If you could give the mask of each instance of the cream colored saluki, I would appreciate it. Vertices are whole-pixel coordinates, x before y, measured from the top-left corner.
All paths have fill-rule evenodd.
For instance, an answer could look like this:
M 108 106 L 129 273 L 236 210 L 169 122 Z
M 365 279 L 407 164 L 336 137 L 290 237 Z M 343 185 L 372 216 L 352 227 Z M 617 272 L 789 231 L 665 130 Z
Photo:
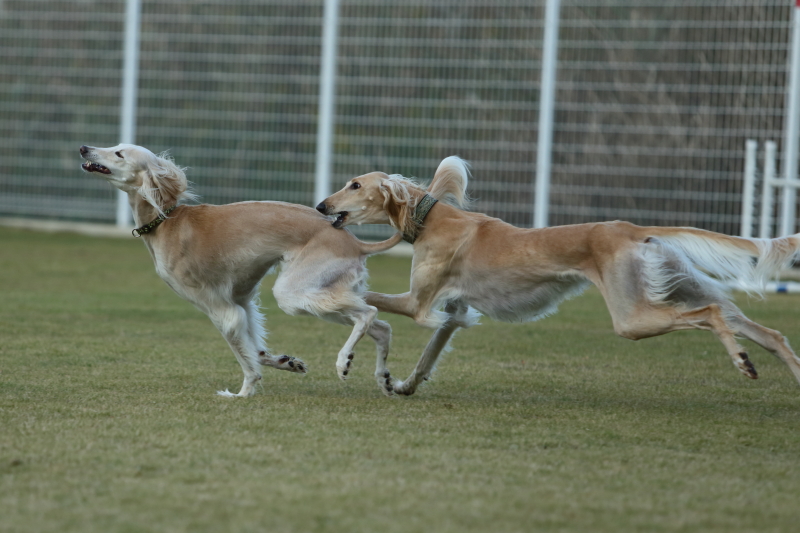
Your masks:
M 384 385 L 401 394 L 412 394 L 430 374 L 440 353 L 457 329 L 475 324 L 475 310 L 497 320 L 515 322 L 539 319 L 555 312 L 559 303 L 582 292 L 590 283 L 597 286 L 605 299 L 617 335 L 635 340 L 685 329 L 711 330 L 726 348 L 735 366 L 747 377 L 755 379 L 758 374 L 736 336 L 748 338 L 783 360 L 800 382 L 800 362 L 782 334 L 749 320 L 732 302 L 723 281 L 738 281 L 758 289 L 769 276 L 799 257 L 800 235 L 768 240 L 738 238 L 692 228 L 664 227 L 640 227 L 620 221 L 523 230 L 486 215 L 463 211 L 469 168 L 461 158 L 449 157 L 441 163 L 427 191 L 410 180 L 377 172 L 357 177 L 316 207 L 322 213 L 335 216 L 334 227 L 364 223 L 385 223 L 399 229 L 414 246 L 410 292 L 398 295 L 367 293 L 367 302 L 380 310 L 412 317 L 419 325 L 437 329 L 408 380 L 397 381 L 386 372 Z
M 369 244 L 361 242 L 348 232 L 333 229 L 327 219 L 309 207 L 279 202 L 246 202 L 223 205 L 179 205 L 182 199 L 197 199 L 189 190 L 184 172 L 167 157 L 155 155 L 145 148 L 124 144 L 110 148 L 80 147 L 83 170 L 103 178 L 126 193 L 137 225 L 134 235 L 140 236 L 153 259 L 157 273 L 178 295 L 192 303 L 209 317 L 229 344 L 244 372 L 243 384 L 238 394 L 220 390 L 220 395 L 244 397 L 254 393 L 256 384 L 261 378 L 260 365 L 305 374 L 307 365 L 294 357 L 271 354 L 265 343 L 264 319 L 257 304 L 259 283 L 272 267 L 282 267 L 272 290 L 281 309 L 291 315 L 309 314 L 354 328 L 338 355 L 336 366 L 339 376 L 344 380 L 351 365 L 354 347 L 366 332 L 377 344 L 377 374 L 383 375 L 391 337 L 390 324 L 376 319 L 377 309 L 365 303 L 366 256 L 389 249 L 401 239 L 399 235 L 381 243 Z

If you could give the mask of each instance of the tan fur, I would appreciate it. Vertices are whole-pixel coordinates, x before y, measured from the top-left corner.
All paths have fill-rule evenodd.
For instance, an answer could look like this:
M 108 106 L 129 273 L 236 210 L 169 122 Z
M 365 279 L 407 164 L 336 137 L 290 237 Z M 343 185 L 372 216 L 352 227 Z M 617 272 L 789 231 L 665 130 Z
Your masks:
M 289 314 L 308 314 L 353 327 L 352 333 L 338 355 L 336 366 L 340 377 L 344 380 L 350 367 L 355 345 L 365 333 L 374 339 L 378 349 L 376 375 L 385 385 L 384 368 L 392 330 L 387 323 L 376 319 L 377 309 L 365 303 L 366 255 L 388 250 L 401 239 L 399 234 L 382 243 L 364 244 L 347 231 L 332 228 L 327 219 L 309 207 L 279 202 L 242 202 L 228 205 L 179 205 L 153 232 L 144 234 L 142 240 L 153 258 L 158 275 L 179 295 L 206 313 L 228 342 L 244 372 L 244 382 L 238 395 L 223 391 L 225 396 L 249 396 L 261 378 L 260 365 L 305 374 L 306 368 L 302 361 L 293 357 L 272 355 L 265 345 L 263 322 L 257 303 L 259 284 L 270 268 L 282 267 L 272 290 L 280 307 Z M 121 145 L 111 148 L 81 147 L 85 170 L 108 181 L 127 193 L 137 227 L 146 224 L 183 199 L 193 199 L 183 171 L 170 160 L 135 145 Z
M 456 330 L 476 322 L 471 309 L 503 321 L 535 320 L 556 312 L 558 303 L 581 292 L 590 283 L 598 287 L 606 301 L 617 334 L 628 339 L 640 339 L 684 329 L 711 330 L 725 346 L 735 366 L 748 377 L 755 379 L 758 375 L 735 337 L 743 336 L 759 344 L 785 362 L 800 382 L 800 362 L 781 334 L 750 321 L 731 301 L 724 285 L 717 280 L 745 280 L 753 287 L 798 256 L 800 236 L 761 241 L 732 237 L 692 228 L 641 227 L 618 221 L 536 229 L 520 229 L 498 219 L 460 209 L 440 202 L 430 211 L 414 245 L 410 292 L 398 295 L 367 293 L 367 302 L 383 311 L 409 316 L 422 326 L 438 328 L 409 379 L 393 382 L 394 392 L 411 395 L 430 374 L 438 356 Z M 427 192 L 420 185 L 381 173 L 373 173 L 355 178 L 317 207 L 329 215 L 349 211 L 344 223 L 390 223 L 397 228 L 403 227 L 402 214 L 392 203 L 395 197 L 411 198 L 403 202 L 413 204 Z M 452 163 L 447 173 L 447 187 L 439 187 L 442 165 L 428 190 L 452 190 L 455 182 Z M 384 199 L 378 191 L 405 189 Z M 466 166 L 460 173 L 465 188 L 467 177 Z

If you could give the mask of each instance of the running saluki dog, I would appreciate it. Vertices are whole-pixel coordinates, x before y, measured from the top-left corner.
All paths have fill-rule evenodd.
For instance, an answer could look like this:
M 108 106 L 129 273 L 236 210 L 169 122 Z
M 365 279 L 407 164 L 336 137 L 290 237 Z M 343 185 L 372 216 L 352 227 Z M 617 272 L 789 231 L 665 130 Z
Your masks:
M 280 308 L 289 315 L 307 314 L 354 327 L 338 356 L 336 366 L 340 378 L 345 379 L 351 364 L 354 346 L 366 332 L 377 344 L 377 375 L 383 375 L 391 337 L 391 325 L 376 319 L 377 309 L 365 303 L 366 256 L 387 250 L 400 241 L 400 234 L 382 243 L 369 244 L 359 241 L 350 233 L 333 229 L 327 219 L 309 207 L 279 202 L 246 202 L 223 205 L 180 205 L 181 200 L 195 200 L 183 171 L 164 155 L 158 156 L 139 146 L 123 144 L 110 148 L 80 147 L 83 170 L 103 178 L 126 193 L 138 228 L 133 231 L 134 236 L 140 236 L 153 259 L 157 274 L 178 294 L 207 315 L 226 339 L 244 372 L 243 384 L 238 394 L 220 390 L 221 396 L 251 396 L 261 376 L 260 367 L 265 366 L 305 374 L 307 365 L 293 356 L 271 354 L 265 343 L 264 319 L 257 303 L 259 283 L 273 267 L 282 266 L 272 290 Z
M 556 312 L 559 303 L 582 292 L 590 284 L 597 286 L 604 297 L 617 335 L 635 340 L 686 329 L 710 330 L 720 339 L 736 367 L 747 377 L 757 379 L 757 372 L 735 336 L 746 337 L 783 360 L 800 382 L 800 362 L 781 333 L 752 322 L 732 303 L 724 281 L 737 280 L 758 289 L 769 276 L 800 257 L 800 235 L 774 239 L 744 239 L 692 228 L 642 227 L 619 221 L 522 230 L 490 216 L 465 211 L 468 164 L 456 156 L 441 162 L 427 190 L 405 178 L 375 172 L 349 180 L 345 187 L 316 206 L 321 213 L 335 216 L 334 227 L 365 223 L 389 223 L 414 245 L 410 292 L 398 295 L 367 293 L 366 302 L 383 311 L 409 316 L 420 325 L 437 329 L 408 380 L 397 381 L 386 372 L 384 386 L 400 394 L 413 394 L 421 382 L 429 376 L 441 351 L 458 328 L 475 324 L 475 310 L 497 320 L 513 322 L 536 320 Z

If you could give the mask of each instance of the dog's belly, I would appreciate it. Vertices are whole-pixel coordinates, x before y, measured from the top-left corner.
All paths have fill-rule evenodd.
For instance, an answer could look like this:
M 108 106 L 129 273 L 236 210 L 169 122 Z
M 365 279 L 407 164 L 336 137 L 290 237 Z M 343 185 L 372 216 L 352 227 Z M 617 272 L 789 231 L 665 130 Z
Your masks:
M 591 283 L 584 277 L 576 274 L 542 281 L 528 282 L 517 280 L 510 283 L 506 280 L 485 280 L 481 283 L 467 283 L 460 291 L 464 300 L 471 306 L 492 319 L 508 322 L 520 322 L 537 320 L 555 313 L 560 303 L 582 293 Z

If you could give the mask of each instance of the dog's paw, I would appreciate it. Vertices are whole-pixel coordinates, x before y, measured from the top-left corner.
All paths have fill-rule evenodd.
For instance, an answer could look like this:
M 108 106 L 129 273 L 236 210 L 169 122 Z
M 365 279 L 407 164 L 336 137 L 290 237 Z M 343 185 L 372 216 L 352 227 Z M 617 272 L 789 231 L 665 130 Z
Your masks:
M 307 367 L 302 360 L 286 355 L 282 355 L 276 360 L 275 368 L 292 372 L 304 374 L 307 373 Z
M 397 380 L 391 377 L 389 370 L 387 369 L 381 375 L 376 374 L 376 380 L 379 387 L 381 391 L 385 396 L 390 397 L 394 397 L 394 387 Z
M 396 381 L 393 385 L 393 389 L 394 393 L 401 395 L 408 396 L 414 394 L 416 390 L 416 386 L 411 382 Z
M 238 395 L 231 392 L 227 389 L 223 391 L 217 391 L 217 395 L 230 398 L 234 397 L 238 397 Z
M 355 353 L 349 353 L 344 361 L 337 360 L 337 373 L 339 377 L 342 381 L 345 381 L 352 365 Z
M 750 361 L 746 352 L 739 352 L 739 360 L 734 362 L 738 369 L 747 377 L 751 379 L 757 379 L 758 377 L 757 371 L 751 361 Z

